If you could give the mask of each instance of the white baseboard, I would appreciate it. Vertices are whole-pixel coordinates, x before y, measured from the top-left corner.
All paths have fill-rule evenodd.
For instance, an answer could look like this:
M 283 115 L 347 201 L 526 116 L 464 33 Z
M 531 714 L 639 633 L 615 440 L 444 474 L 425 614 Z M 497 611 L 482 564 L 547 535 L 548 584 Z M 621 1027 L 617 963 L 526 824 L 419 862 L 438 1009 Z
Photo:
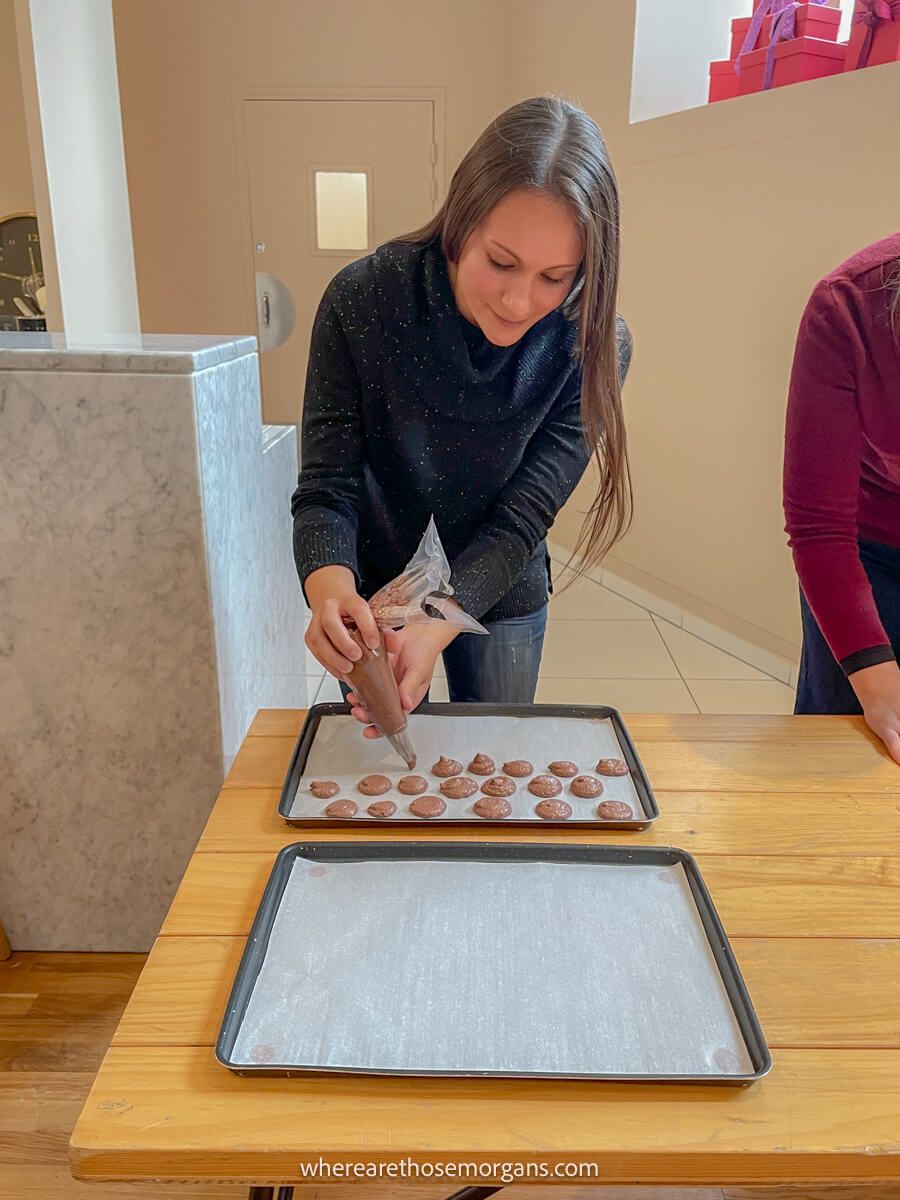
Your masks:
M 604 568 L 595 568 L 586 573 L 586 577 L 653 614 L 792 687 L 797 683 L 798 665 L 743 639 L 703 619 L 683 610 Z M 563 565 L 569 560 L 569 551 L 548 541 L 551 558 L 559 565 Z

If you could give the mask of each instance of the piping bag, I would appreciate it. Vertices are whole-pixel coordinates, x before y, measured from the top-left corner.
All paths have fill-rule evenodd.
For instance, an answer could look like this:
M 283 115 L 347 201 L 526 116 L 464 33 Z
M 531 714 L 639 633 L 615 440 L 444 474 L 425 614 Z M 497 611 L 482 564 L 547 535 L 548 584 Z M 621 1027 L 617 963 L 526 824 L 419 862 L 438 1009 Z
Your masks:
M 488 635 L 488 630 L 450 601 L 454 590 L 450 583 L 451 572 L 432 516 L 415 554 L 402 573 L 375 594 L 369 601 L 380 635 L 379 647 L 373 651 L 367 647 L 357 626 L 345 618 L 348 631 L 362 651 L 362 655 L 344 679 L 367 710 L 373 723 L 411 769 L 415 767 L 417 759 L 408 728 L 407 715 L 401 704 L 398 687 L 384 641 L 384 631 L 432 620 L 443 620 L 461 631 Z

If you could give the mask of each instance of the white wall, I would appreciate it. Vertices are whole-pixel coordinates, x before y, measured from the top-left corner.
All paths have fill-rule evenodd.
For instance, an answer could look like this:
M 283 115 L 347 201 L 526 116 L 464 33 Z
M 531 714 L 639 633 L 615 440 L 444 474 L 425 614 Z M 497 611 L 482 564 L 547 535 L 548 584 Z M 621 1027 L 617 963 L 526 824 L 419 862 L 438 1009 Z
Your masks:
M 40 123 L 43 160 L 50 205 L 64 330 L 70 338 L 139 332 L 140 328 L 127 182 L 125 168 L 111 0 L 29 0 L 30 41 Z
M 749 15 L 752 11 L 752 0 L 638 0 L 636 10 L 630 121 L 635 122 L 705 104 L 708 98 L 709 62 L 730 57 L 730 31 L 732 18 Z

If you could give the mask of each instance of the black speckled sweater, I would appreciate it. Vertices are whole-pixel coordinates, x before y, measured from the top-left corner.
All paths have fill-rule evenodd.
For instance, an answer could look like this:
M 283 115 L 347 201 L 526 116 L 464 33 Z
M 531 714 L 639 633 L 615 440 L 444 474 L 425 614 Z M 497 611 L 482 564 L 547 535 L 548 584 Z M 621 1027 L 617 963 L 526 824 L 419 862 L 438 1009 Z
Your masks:
M 580 421 L 580 373 L 573 355 L 576 330 L 558 310 L 539 321 L 513 347 L 496 347 L 458 313 L 442 251 L 437 244 L 411 245 L 392 243 L 343 269 L 326 289 L 313 328 L 302 424 L 302 467 L 292 501 L 295 559 L 301 582 L 319 567 L 341 563 L 356 572 L 360 593 L 367 597 L 400 572 L 412 556 L 432 514 L 450 562 L 456 598 L 470 615 L 488 621 L 525 615 L 543 606 L 549 593 L 545 535 L 585 470 L 589 456 Z M 620 320 L 620 369 L 623 377 L 630 359 L 630 334 Z

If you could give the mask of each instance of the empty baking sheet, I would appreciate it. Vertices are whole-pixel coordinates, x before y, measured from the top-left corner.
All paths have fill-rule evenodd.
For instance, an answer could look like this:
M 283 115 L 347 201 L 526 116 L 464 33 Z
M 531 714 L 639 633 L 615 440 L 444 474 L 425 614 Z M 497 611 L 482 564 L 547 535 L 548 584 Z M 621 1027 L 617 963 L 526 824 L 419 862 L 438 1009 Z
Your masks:
M 280 852 L 240 967 L 216 1051 L 222 1063 L 240 1072 L 340 1071 L 400 1074 L 536 1076 L 746 1083 L 769 1070 L 768 1052 L 733 956 L 695 863 L 681 850 L 592 846 L 350 842 L 296 845 Z
M 424 706 L 408 720 L 419 763 L 413 771 L 407 770 L 387 741 L 364 739 L 360 727 L 344 705 L 323 705 L 312 708 L 297 744 L 282 793 L 279 812 L 289 822 L 337 824 L 481 824 L 586 825 L 593 828 L 644 829 L 659 813 L 652 790 L 620 715 L 613 708 L 601 707 L 436 704 Z M 535 774 L 546 773 L 549 762 L 560 758 L 575 761 L 581 774 L 592 774 L 599 758 L 624 758 L 631 771 L 622 777 L 603 776 L 603 795 L 595 799 L 581 799 L 570 794 L 569 780 L 562 779 L 562 797 L 574 810 L 568 821 L 544 821 L 534 813 L 539 799 L 528 790 L 528 779 L 517 779 L 510 818 L 487 821 L 472 811 L 481 791 L 466 800 L 446 800 L 447 811 L 441 818 L 424 820 L 409 813 L 412 797 L 401 794 L 395 785 L 407 774 L 420 774 L 428 780 L 428 791 L 438 795 L 442 780 L 430 775 L 430 768 L 441 755 L 458 759 L 465 767 L 478 751 L 492 756 L 500 774 L 505 761 L 526 758 L 535 766 Z M 398 809 L 392 818 L 372 818 L 366 811 L 371 799 L 360 795 L 356 785 L 365 774 L 385 774 L 395 786 L 378 799 L 393 800 Z M 323 813 L 328 802 L 310 795 L 309 782 L 324 779 L 340 784 L 339 796 L 355 800 L 360 809 L 354 818 L 337 821 Z M 620 800 L 629 804 L 635 817 L 616 821 L 601 820 L 596 816 L 599 801 Z

